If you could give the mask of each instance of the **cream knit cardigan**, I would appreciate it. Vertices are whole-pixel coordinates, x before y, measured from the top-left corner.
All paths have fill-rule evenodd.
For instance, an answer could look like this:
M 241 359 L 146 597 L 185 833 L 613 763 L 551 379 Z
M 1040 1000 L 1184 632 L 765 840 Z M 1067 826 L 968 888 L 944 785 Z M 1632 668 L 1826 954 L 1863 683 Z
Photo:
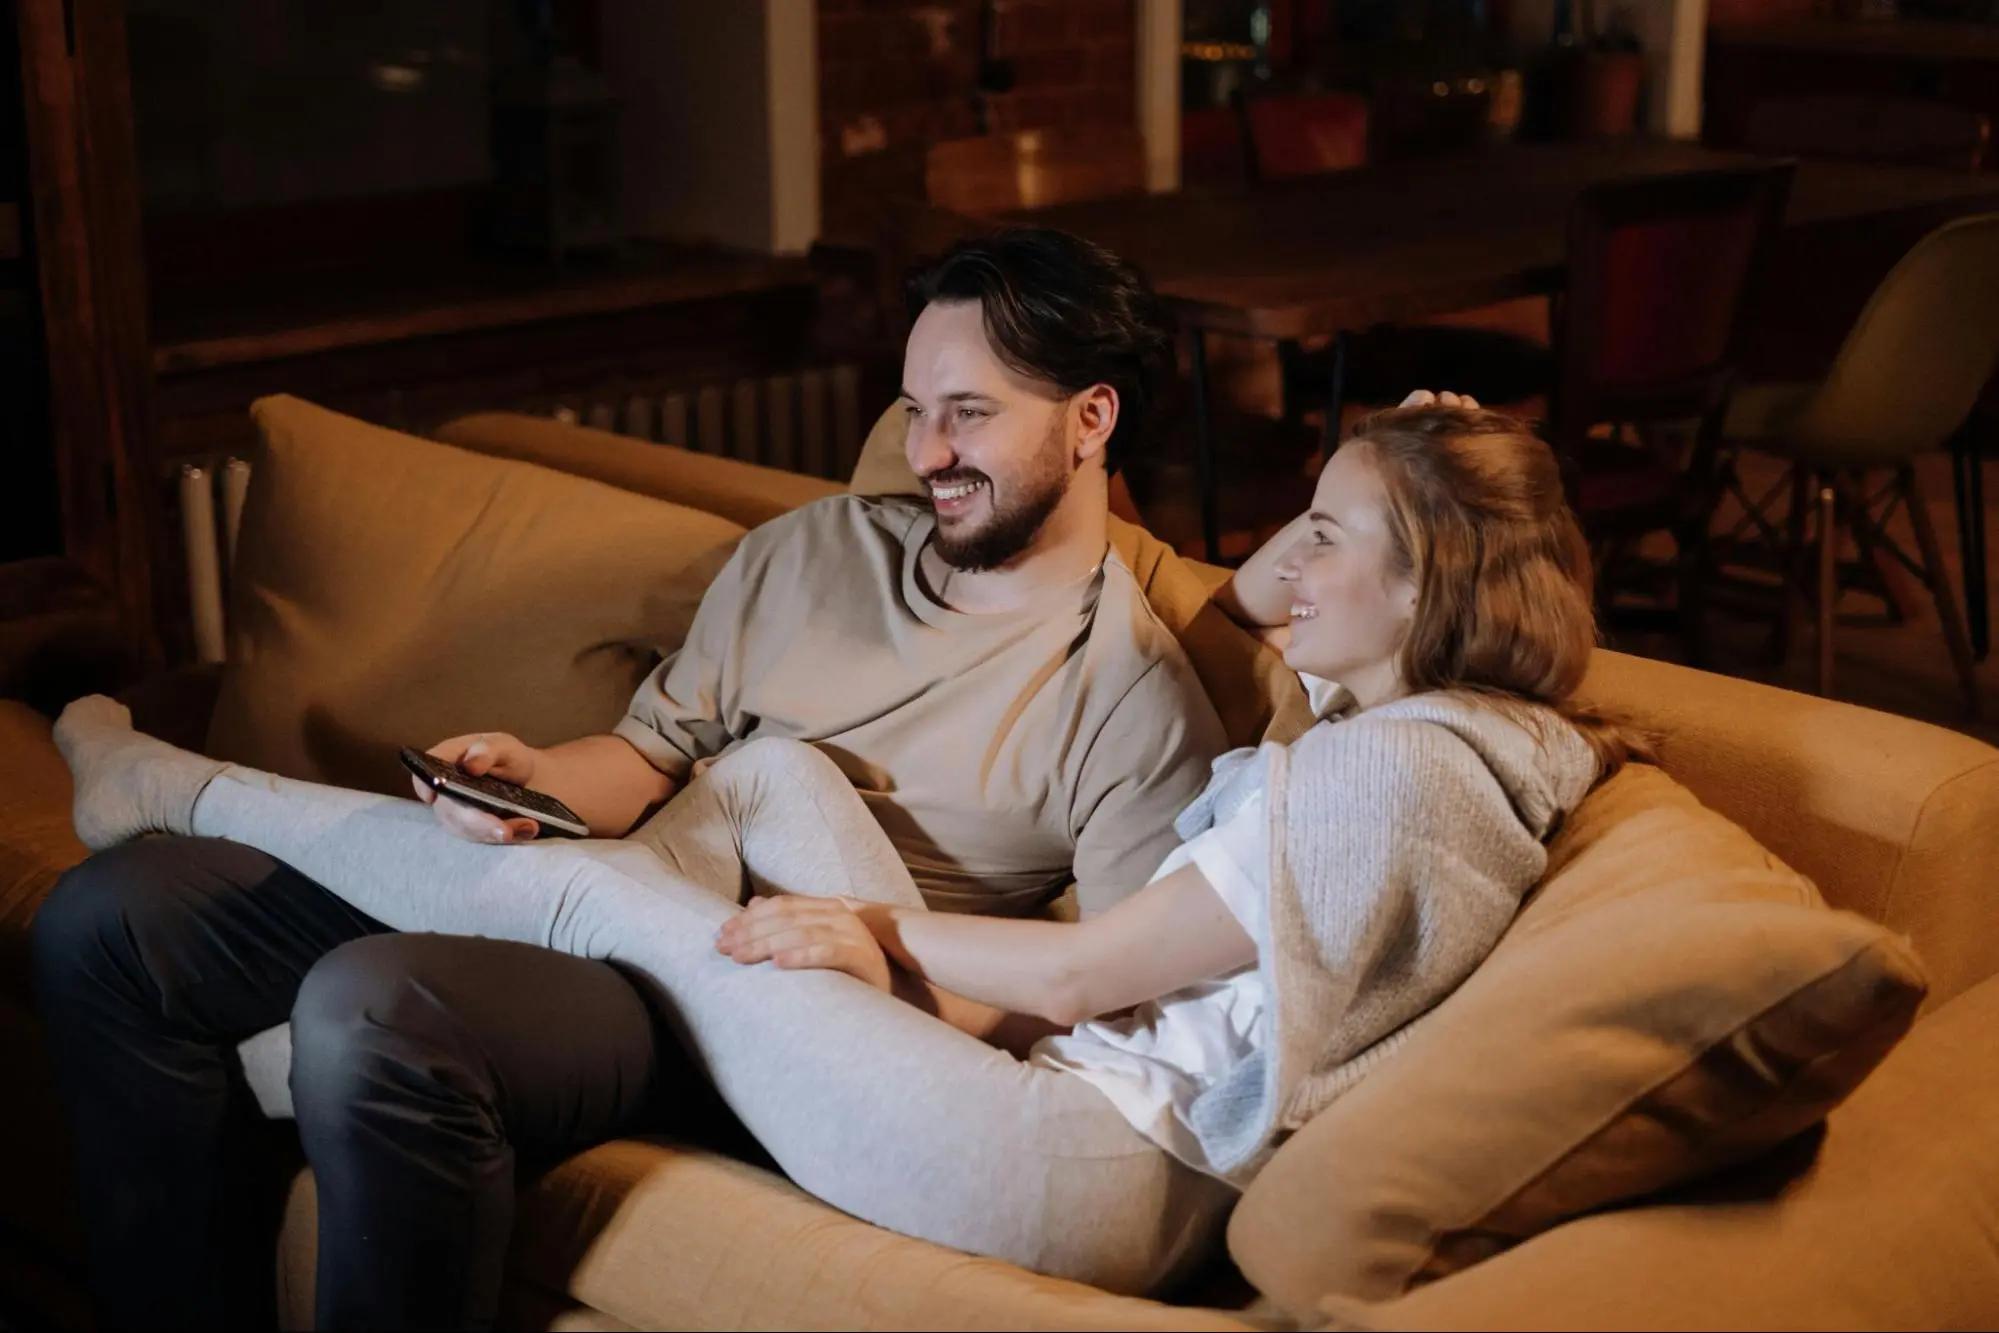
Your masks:
M 1404 1041 L 1412 1023 L 1447 996 L 1491 950 L 1546 867 L 1545 838 L 1589 790 L 1599 772 L 1594 754 L 1574 728 L 1549 709 L 1519 706 L 1506 710 L 1467 694 L 1426 693 L 1318 724 L 1288 746 L 1271 743 L 1222 755 L 1206 790 L 1175 823 L 1184 840 L 1227 818 L 1256 790 L 1264 791 L 1269 853 L 1267 911 L 1257 925 L 1258 964 L 1268 997 L 1255 1050 L 1198 1097 L 1188 1117 L 1216 1172 L 1243 1183 L 1279 1143 Z

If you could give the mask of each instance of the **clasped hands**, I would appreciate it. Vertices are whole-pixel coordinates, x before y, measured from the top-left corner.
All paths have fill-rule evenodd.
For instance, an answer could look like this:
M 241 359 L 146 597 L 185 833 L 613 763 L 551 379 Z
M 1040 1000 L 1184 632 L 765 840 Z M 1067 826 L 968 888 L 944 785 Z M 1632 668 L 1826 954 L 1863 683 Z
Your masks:
M 886 993 L 893 990 L 893 968 L 882 942 L 894 930 L 889 906 L 853 898 L 782 895 L 752 898 L 743 912 L 725 922 L 716 935 L 716 950 L 742 965 L 769 961 L 786 970 L 820 968 L 844 972 Z

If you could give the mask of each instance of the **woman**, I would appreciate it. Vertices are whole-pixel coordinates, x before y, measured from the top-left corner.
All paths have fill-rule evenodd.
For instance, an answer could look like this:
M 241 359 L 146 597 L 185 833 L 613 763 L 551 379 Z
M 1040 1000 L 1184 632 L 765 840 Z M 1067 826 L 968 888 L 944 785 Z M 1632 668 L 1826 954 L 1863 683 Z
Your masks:
M 793 742 L 754 741 L 725 755 L 628 841 L 499 848 L 450 839 L 413 803 L 289 781 L 190 755 L 131 732 L 123 710 L 101 698 L 72 704 L 57 733 L 77 780 L 77 827 L 97 846 L 152 830 L 220 837 L 260 846 L 390 927 L 512 938 L 620 963 L 652 992 L 739 1118 L 798 1184 L 853 1214 L 912 1235 L 1121 1291 L 1156 1290 L 1201 1254 L 1240 1187 L 1286 1134 L 1367 1070 L 1409 1022 L 1448 993 L 1491 947 L 1546 864 L 1542 840 L 1626 748 L 1615 731 L 1567 706 L 1593 643 L 1585 552 L 1549 450 L 1508 417 L 1427 404 L 1378 415 L 1324 470 L 1310 510 L 1239 571 L 1222 601 L 1248 624 L 1290 627 L 1285 659 L 1300 672 L 1341 683 L 1325 719 L 1294 744 L 1232 753 L 1178 825 L 1187 841 L 1139 894 L 1081 925 L 932 916 L 855 794 L 823 755 Z M 1037 1017 L 1058 1030 L 1019 1059 L 949 1025 L 990 1031 L 995 1009 Z M 794 895 L 737 906 L 743 880 L 768 890 Z M 1086 1021 L 1136 1004 L 1126 1019 Z

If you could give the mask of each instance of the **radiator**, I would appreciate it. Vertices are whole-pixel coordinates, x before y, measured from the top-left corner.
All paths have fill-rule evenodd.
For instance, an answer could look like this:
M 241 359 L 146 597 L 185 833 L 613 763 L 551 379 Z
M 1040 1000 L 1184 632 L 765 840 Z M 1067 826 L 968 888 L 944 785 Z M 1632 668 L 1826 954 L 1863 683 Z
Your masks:
M 851 475 L 862 440 L 858 366 L 845 363 L 784 374 L 701 385 L 663 388 L 618 384 L 593 393 L 530 406 L 562 421 L 832 479 Z M 226 657 L 224 577 L 233 564 L 243 503 L 252 470 L 247 460 L 231 458 L 212 465 L 188 464 L 180 468 L 178 488 L 193 646 L 198 662 L 219 663 Z
M 178 486 L 193 642 L 196 659 L 202 663 L 220 663 L 225 658 L 225 630 L 222 570 L 233 565 L 242 509 L 250 474 L 250 465 L 242 459 L 230 459 L 216 468 L 191 464 L 181 467 Z
M 832 479 L 849 476 L 858 457 L 862 435 L 859 402 L 859 369 L 851 362 L 797 372 L 661 390 L 617 388 L 558 400 L 548 408 L 557 419 L 642 439 L 680 445 L 698 451 Z

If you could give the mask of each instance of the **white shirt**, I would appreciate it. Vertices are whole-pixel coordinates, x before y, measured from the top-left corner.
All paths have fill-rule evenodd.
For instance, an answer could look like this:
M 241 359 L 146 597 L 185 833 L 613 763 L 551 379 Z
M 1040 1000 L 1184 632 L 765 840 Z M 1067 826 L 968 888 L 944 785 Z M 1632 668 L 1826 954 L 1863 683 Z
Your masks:
M 1211 980 L 1196 983 L 1139 1006 L 1124 1018 L 1078 1024 L 1070 1034 L 1041 1039 L 1030 1051 L 1027 1063 L 1074 1073 L 1098 1088 L 1139 1132 L 1189 1166 L 1216 1175 L 1186 1117 L 1195 1098 L 1256 1049 L 1267 995 L 1258 967 L 1253 963 Z M 1251 938 L 1260 938 L 1259 925 L 1267 911 L 1269 864 L 1264 799 L 1258 791 L 1229 818 L 1175 848 L 1151 878 L 1153 883 L 1192 862 Z M 1348 702 L 1340 686 L 1300 673 L 1316 716 L 1324 717 Z

